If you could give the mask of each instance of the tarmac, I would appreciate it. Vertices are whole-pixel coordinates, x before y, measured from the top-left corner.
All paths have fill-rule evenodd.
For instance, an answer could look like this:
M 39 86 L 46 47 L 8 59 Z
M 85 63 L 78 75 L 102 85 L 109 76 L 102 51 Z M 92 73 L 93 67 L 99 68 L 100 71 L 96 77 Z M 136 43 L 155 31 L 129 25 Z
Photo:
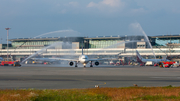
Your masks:
M 29 88 L 38 89 L 62 89 L 83 88 L 93 88 L 97 85 L 100 87 L 129 87 L 134 86 L 134 84 L 141 87 L 161 87 L 170 85 L 175 86 L 180 86 L 180 68 L 162 68 L 151 66 L 141 66 L 143 67 L 137 66 L 119 66 L 101 65 L 93 68 L 87 67 L 86 68 L 80 67 L 77 68 L 68 66 L 69 65 L 24 65 L 20 67 L 4 66 L 0 66 L 0 89 L 31 89 Z

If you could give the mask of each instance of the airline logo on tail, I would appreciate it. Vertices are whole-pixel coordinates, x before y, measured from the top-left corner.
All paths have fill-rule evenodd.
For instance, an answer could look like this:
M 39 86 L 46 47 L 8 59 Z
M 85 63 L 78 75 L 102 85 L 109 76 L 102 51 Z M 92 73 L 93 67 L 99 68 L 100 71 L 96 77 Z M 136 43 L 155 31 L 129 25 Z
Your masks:
M 143 59 L 137 50 L 136 51 L 137 57 L 137 61 L 141 63 L 143 63 L 142 60 Z

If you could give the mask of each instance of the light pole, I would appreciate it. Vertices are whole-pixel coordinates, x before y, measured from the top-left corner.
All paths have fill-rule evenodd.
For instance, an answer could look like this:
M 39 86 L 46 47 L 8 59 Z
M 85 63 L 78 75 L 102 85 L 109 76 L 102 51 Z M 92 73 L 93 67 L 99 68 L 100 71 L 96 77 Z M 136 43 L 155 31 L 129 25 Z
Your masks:
M 8 39 L 9 29 L 11 28 L 5 28 L 7 31 L 7 61 L 9 61 L 8 58 Z
M 1 45 L 2 43 L 2 37 L 1 39 Z

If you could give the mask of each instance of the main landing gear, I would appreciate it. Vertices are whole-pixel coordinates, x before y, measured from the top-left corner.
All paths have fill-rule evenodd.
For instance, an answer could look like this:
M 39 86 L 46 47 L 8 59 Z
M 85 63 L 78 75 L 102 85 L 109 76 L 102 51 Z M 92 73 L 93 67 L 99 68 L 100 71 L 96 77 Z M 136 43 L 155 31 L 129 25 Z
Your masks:
M 93 67 L 92 62 L 91 60 L 90 65 L 90 67 Z
M 79 67 L 77 65 L 77 62 L 75 62 L 75 67 Z

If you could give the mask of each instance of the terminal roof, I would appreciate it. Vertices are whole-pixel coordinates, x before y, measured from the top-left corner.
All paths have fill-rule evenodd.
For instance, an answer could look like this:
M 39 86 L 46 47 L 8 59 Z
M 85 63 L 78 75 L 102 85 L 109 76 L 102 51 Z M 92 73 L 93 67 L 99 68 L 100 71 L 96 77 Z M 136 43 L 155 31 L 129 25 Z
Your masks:
M 19 38 L 13 39 L 9 39 L 9 41 L 48 41 L 61 40 L 67 39 L 68 40 L 75 40 L 82 39 L 85 37 L 40 37 L 36 38 Z
M 161 40 L 165 40 L 176 39 L 180 39 L 180 35 L 163 35 L 161 36 L 151 36 L 151 38 L 157 38 Z

